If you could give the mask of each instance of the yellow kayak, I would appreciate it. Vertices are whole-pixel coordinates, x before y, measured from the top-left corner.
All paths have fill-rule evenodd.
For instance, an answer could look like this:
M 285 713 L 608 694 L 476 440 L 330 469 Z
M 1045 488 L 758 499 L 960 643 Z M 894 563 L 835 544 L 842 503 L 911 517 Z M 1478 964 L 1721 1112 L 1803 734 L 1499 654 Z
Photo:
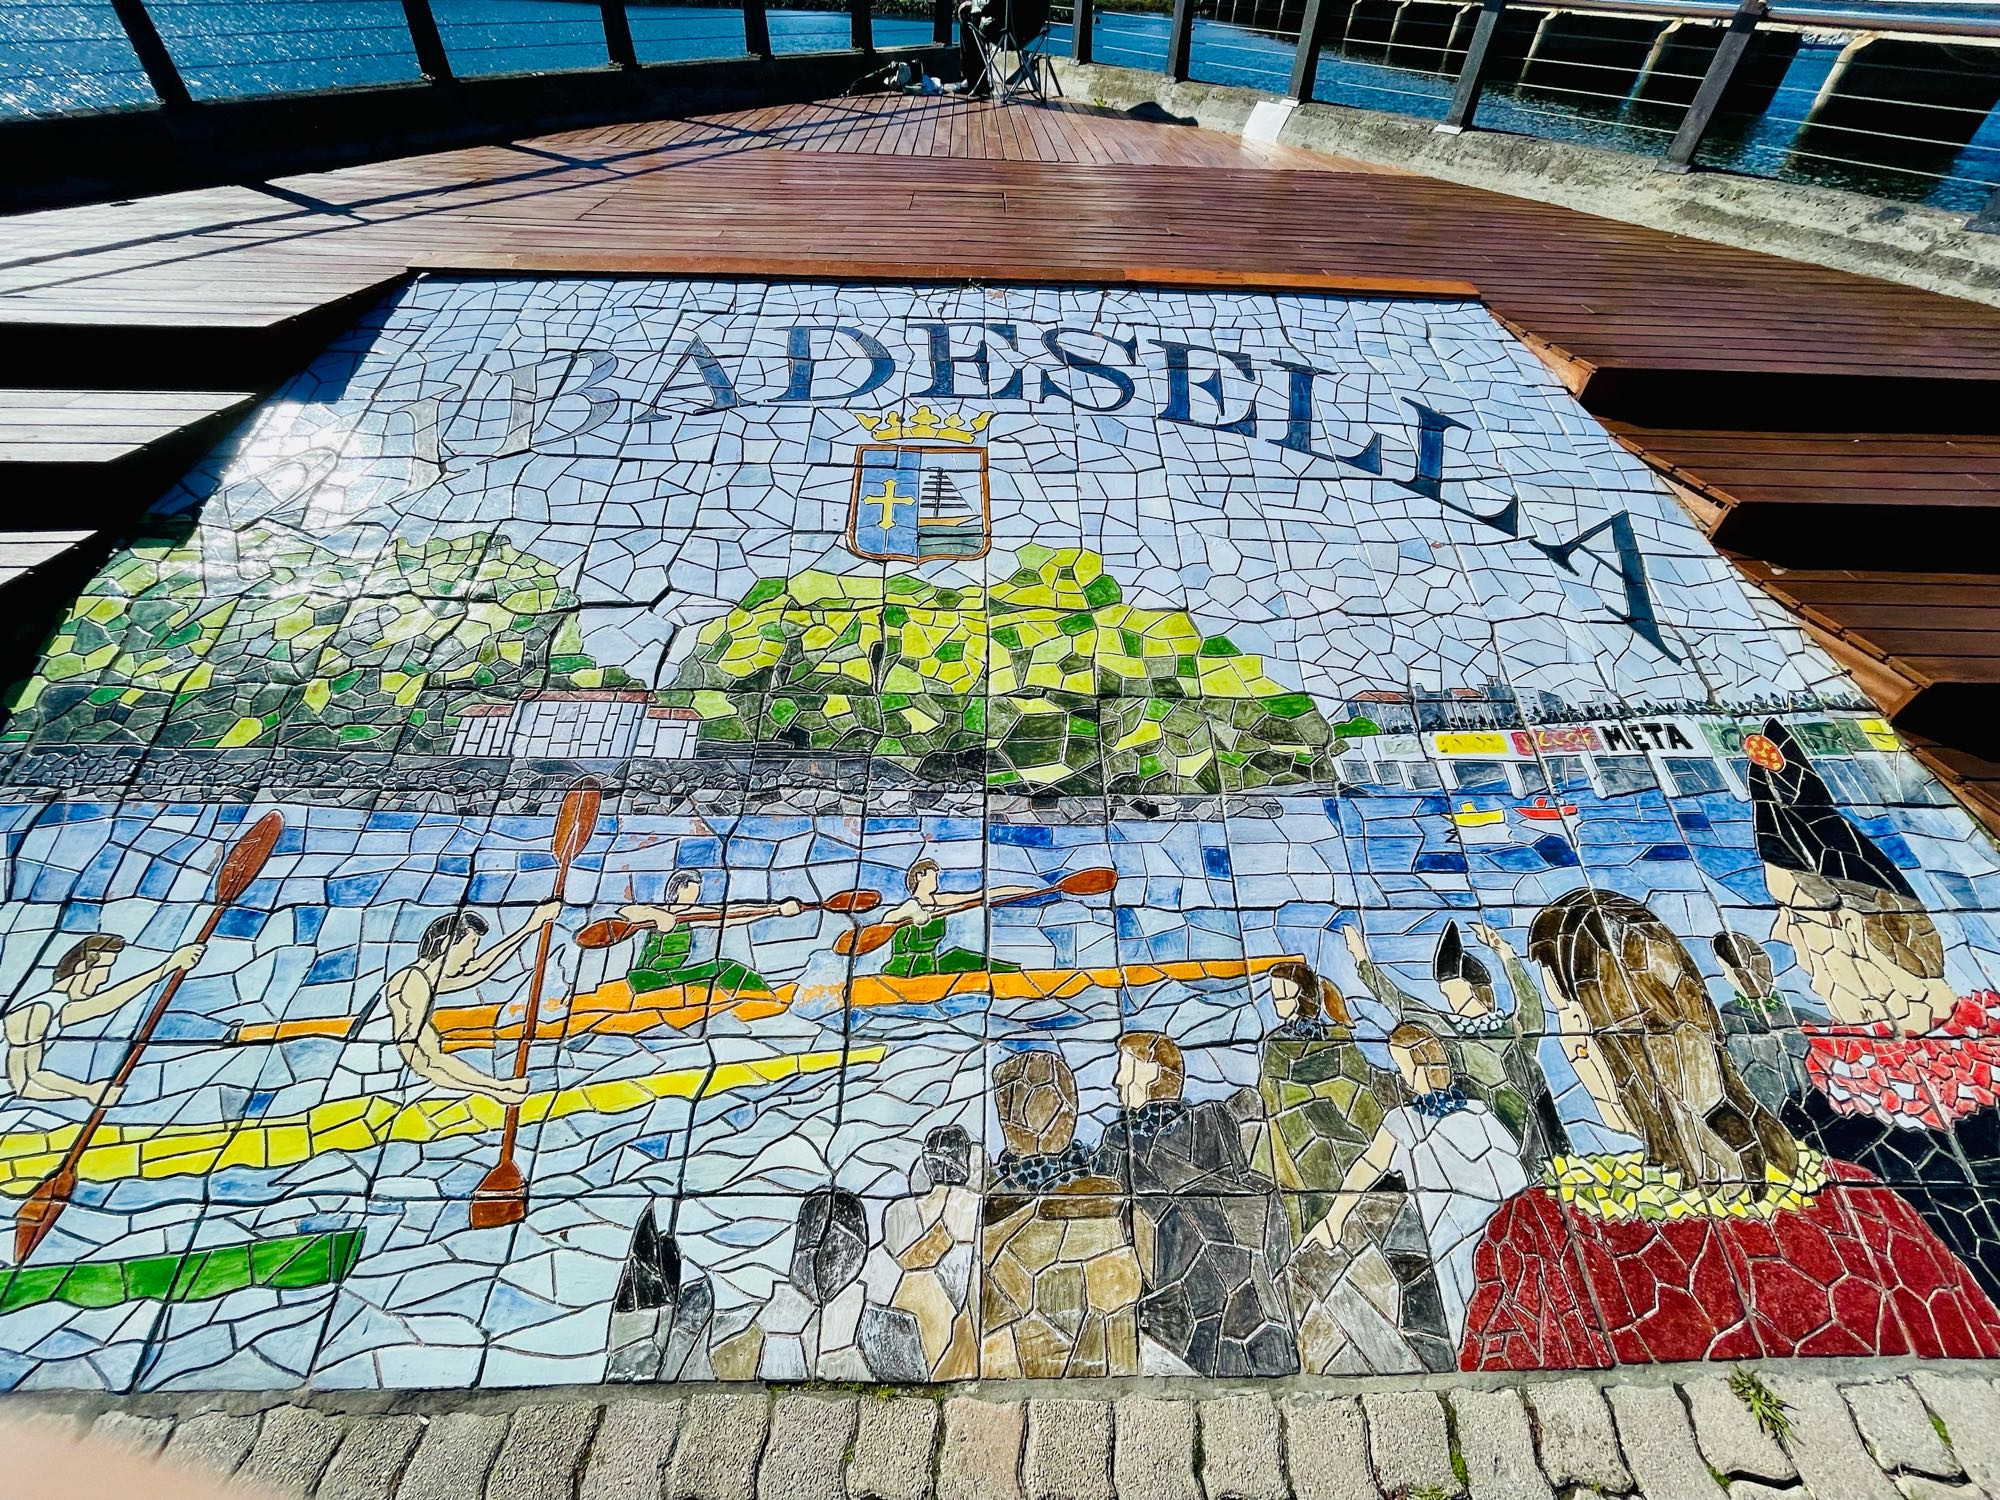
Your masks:
M 897 978 L 881 975 L 855 977 L 847 986 L 847 1004 L 860 1007 L 936 1005 L 954 997 L 985 997 L 997 1002 L 1067 1001 L 1094 989 L 1142 988 L 1162 982 L 1228 981 L 1250 977 L 1296 956 L 1278 955 L 1240 960 L 1194 960 L 1085 969 L 1035 969 Z M 839 991 L 785 983 L 769 990 L 724 990 L 705 985 L 671 986 L 639 994 L 621 979 L 573 997 L 545 1000 L 537 1036 L 553 1042 L 593 1034 L 636 1035 L 662 1028 L 684 1030 L 711 1014 L 730 1013 L 747 1022 L 781 1014 L 801 999 L 824 999 L 837 1009 Z M 439 1007 L 433 1017 L 447 1051 L 470 1050 L 518 1040 L 524 1021 L 517 1006 Z M 266 1044 L 308 1037 L 345 1037 L 352 1023 L 346 1016 L 244 1024 L 232 1036 L 238 1044 Z
M 424 1142 L 501 1130 L 506 1107 L 484 1097 L 431 1098 L 400 1105 L 382 1097 L 351 1097 L 323 1102 L 302 1114 L 271 1119 L 180 1125 L 104 1125 L 78 1163 L 80 1180 L 96 1182 L 201 1175 L 232 1167 L 281 1169 L 323 1154 L 359 1152 L 393 1142 Z M 875 1046 L 769 1057 L 674 1070 L 637 1078 L 610 1080 L 530 1094 L 519 1112 L 524 1126 L 584 1112 L 608 1115 L 631 1112 L 664 1098 L 703 1098 L 882 1059 L 887 1048 Z M 0 1137 L 0 1194 L 24 1196 L 60 1164 L 79 1127 L 71 1125 L 45 1132 L 17 1132 Z

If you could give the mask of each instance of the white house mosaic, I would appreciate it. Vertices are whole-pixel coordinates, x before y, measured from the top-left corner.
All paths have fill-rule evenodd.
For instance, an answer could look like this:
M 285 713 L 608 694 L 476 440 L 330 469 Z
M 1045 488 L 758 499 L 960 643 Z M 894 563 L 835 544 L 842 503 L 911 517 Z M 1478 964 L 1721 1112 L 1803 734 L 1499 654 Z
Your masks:
M 2000 949 L 1995 851 L 1842 676 L 1710 548 L 1668 495 L 1474 302 L 1139 290 L 425 278 L 392 296 L 160 503 L 74 605 L 8 703 L 0 777 L 3 839 L 0 1382 L 21 1388 L 423 1387 L 698 1378 L 911 1382 L 1146 1373 L 1228 1376 L 1586 1366 L 1710 1357 L 2000 1354 Z

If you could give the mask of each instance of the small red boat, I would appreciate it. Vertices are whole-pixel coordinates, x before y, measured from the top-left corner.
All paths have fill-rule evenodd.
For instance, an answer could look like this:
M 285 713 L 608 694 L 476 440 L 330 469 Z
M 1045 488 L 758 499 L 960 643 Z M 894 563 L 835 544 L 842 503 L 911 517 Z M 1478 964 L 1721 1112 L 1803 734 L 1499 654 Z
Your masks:
M 1537 796 L 1531 806 L 1517 809 L 1518 815 L 1526 819 L 1538 821 L 1554 821 L 1566 816 L 1575 816 L 1578 808 L 1573 804 L 1551 805 L 1546 797 Z

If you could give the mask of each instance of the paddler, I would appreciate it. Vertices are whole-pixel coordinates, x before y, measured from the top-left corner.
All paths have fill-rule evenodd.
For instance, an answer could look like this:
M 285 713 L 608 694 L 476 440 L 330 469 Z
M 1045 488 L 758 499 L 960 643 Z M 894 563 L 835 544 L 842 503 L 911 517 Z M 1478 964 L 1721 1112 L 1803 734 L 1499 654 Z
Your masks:
M 69 1028 L 112 1015 L 168 975 L 191 969 L 205 953 L 200 943 L 183 945 L 161 962 L 111 985 L 112 970 L 128 944 L 116 934 L 91 934 L 73 945 L 55 965 L 49 990 L 6 1006 L 0 1037 L 0 1057 L 4 1057 L 4 1086 L 25 1101 L 49 1101 L 72 1098 L 96 1105 L 117 1102 L 108 1082 L 80 1080 L 49 1067 L 46 1051 Z
M 745 925 L 771 916 L 792 917 L 803 911 L 803 902 L 790 898 L 774 903 L 745 903 L 705 909 L 701 904 L 703 880 L 699 872 L 685 869 L 671 877 L 666 905 L 634 904 L 622 907 L 617 915 L 637 926 L 649 929 L 637 960 L 626 979 L 635 996 L 674 986 L 699 986 L 715 993 L 768 992 L 771 988 L 764 978 L 739 962 L 720 956 L 696 962 L 693 957 L 695 927 Z
M 940 894 L 941 870 L 936 860 L 922 856 L 909 867 L 906 877 L 908 893 L 906 900 L 883 915 L 882 924 L 897 927 L 891 942 L 891 956 L 881 972 L 892 979 L 975 972 L 1019 972 L 1020 965 L 991 958 L 982 952 L 962 947 L 942 948 L 950 916 L 1007 898 L 1037 894 L 1041 886 L 1005 886 L 948 895 Z
M 503 1104 L 521 1104 L 530 1092 L 527 1079 L 498 1079 L 446 1052 L 432 1015 L 439 997 L 472 989 L 484 981 L 562 911 L 560 903 L 552 901 L 536 906 L 525 925 L 481 951 L 480 940 L 490 929 L 484 918 L 465 910 L 433 920 L 420 938 L 416 960 L 390 977 L 384 991 L 391 1038 L 409 1069 L 431 1083 L 455 1093 L 481 1095 Z M 352 1046 L 368 1043 L 369 1016 L 364 1015 L 357 1024 Z

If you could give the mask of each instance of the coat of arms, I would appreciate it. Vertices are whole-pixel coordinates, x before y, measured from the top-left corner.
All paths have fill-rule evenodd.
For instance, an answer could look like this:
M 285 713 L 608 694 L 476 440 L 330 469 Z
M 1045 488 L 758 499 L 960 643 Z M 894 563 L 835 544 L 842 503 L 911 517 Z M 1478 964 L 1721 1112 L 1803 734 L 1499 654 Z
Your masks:
M 907 416 L 895 411 L 855 417 L 873 441 L 857 446 L 847 534 L 848 548 L 864 558 L 921 562 L 936 559 L 969 559 L 983 556 L 991 545 L 986 450 L 976 442 L 994 414 L 940 417 L 924 406 Z

